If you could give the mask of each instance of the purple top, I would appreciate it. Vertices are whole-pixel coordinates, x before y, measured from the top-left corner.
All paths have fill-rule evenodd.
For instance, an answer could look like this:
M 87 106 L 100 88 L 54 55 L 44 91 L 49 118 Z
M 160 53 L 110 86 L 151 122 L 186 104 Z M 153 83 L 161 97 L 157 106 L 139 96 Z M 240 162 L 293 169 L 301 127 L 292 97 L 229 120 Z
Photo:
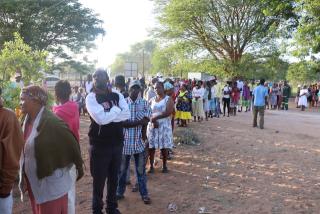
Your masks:
M 243 97 L 245 100 L 249 100 L 250 98 L 250 87 L 246 85 L 244 85 L 243 88 Z

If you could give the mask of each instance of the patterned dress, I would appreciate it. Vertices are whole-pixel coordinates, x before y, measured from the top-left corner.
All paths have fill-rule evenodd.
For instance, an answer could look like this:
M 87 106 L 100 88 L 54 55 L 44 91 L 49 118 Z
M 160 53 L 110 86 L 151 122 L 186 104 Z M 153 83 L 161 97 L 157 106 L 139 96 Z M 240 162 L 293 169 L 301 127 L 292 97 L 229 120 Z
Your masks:
M 159 128 L 154 128 L 152 123 L 149 122 L 147 129 L 147 135 L 149 143 L 149 148 L 154 148 L 158 149 L 171 148 L 173 147 L 173 136 L 171 122 L 171 116 L 168 116 L 168 117 L 157 120 L 159 124 Z M 150 102 L 151 102 L 151 104 L 152 116 L 156 116 L 161 114 L 166 111 L 166 109 L 167 103 L 170 98 L 171 97 L 167 96 L 159 102 L 156 102 L 156 97 L 152 98 Z
M 177 97 L 179 99 L 181 99 L 181 101 L 177 101 L 176 109 L 177 109 L 175 117 L 177 119 L 187 120 L 192 119 L 191 110 L 191 106 L 190 101 L 192 98 L 192 94 L 187 91 L 180 91 Z

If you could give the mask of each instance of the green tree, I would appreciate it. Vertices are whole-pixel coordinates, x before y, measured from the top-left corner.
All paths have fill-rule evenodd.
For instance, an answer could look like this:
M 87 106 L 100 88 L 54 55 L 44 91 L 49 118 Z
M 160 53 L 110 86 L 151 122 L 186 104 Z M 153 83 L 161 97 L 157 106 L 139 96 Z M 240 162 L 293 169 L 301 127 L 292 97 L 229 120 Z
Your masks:
M 292 17 L 293 6 L 290 1 L 285 1 L 286 5 L 281 1 L 271 1 L 249 0 L 244 1 L 234 0 L 173 0 L 169 1 L 163 0 L 156 0 L 155 3 L 157 7 L 159 21 L 161 25 L 159 29 L 156 29 L 157 35 L 174 42 L 186 41 L 191 43 L 200 50 L 200 53 L 205 51 L 210 54 L 211 58 L 216 61 L 214 64 L 224 64 L 224 70 L 229 76 L 236 75 L 235 69 L 237 69 L 242 57 L 246 53 L 254 54 L 264 47 L 274 42 L 274 29 L 277 29 L 281 22 Z M 270 16 L 266 13 L 267 9 L 273 13 Z
M 301 62 L 291 64 L 289 67 L 287 77 L 287 79 L 295 83 L 301 83 L 306 84 L 313 83 L 318 79 L 319 69 L 319 64 L 312 61 L 299 61 Z
M 28 45 L 23 42 L 23 38 L 17 33 L 14 33 L 14 41 L 4 42 L 3 48 L 0 53 L 0 71 L 1 75 L 0 77 L 3 84 L 9 81 L 9 80 L 17 70 L 21 71 L 23 77 L 23 81 L 28 84 L 32 81 L 38 81 L 42 74 L 40 71 L 45 71 L 48 67 L 46 60 L 48 54 L 46 51 L 42 51 L 34 50 Z
M 80 51 L 84 48 L 89 48 L 93 47 L 96 37 L 105 33 L 102 27 L 102 21 L 90 9 L 86 8 L 77 0 L 68 0 L 60 1 L 56 0 L 50 1 L 41 1 L 33 0 L 29 1 L 15 0 L 13 1 L 0 1 L 0 47 L 2 47 L 6 41 L 10 41 L 14 38 L 13 33 L 18 32 L 29 46 L 35 50 L 46 50 L 61 58 L 70 58 L 67 53 L 72 52 L 76 53 Z
M 296 0 L 296 11 L 299 15 L 299 24 L 295 33 L 293 42 L 289 44 L 296 47 L 293 52 L 294 55 L 302 58 L 311 54 L 316 54 L 320 52 L 320 1 L 316 0 Z
M 26 86 L 32 81 L 37 82 L 42 75 L 41 71 L 45 71 L 48 67 L 46 60 L 48 53 L 45 51 L 41 51 L 33 50 L 31 47 L 24 43 L 22 38 L 18 33 L 14 33 L 14 41 L 4 42 L 3 48 L 0 53 L 0 86 L 4 89 L 4 93 L 5 105 L 10 108 L 13 109 L 18 106 L 19 102 L 20 88 L 14 85 L 10 82 L 10 78 L 18 69 L 22 74 L 23 80 Z
M 117 55 L 115 60 L 111 66 L 111 76 L 116 76 L 114 75 L 120 74 L 124 75 L 125 71 L 125 63 L 134 62 L 132 63 L 137 63 L 138 69 L 138 74 L 142 76 L 150 73 L 152 68 L 151 59 L 154 51 L 156 47 L 156 42 L 153 40 L 147 40 L 133 44 L 130 48 L 130 51 L 125 53 L 121 53 Z

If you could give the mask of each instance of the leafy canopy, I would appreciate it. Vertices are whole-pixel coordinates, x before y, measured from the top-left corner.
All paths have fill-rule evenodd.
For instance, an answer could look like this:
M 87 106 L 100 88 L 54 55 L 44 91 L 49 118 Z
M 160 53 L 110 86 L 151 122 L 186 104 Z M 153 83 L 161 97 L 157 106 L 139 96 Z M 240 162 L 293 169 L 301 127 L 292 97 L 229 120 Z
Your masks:
M 76 0 L 66 0 L 60 1 L 56 0 L 50 1 L 38 1 L 34 0 L 30 1 L 15 0 L 13 1 L 0 1 L 0 47 L 2 47 L 6 41 L 10 41 L 14 38 L 13 33 L 17 32 L 23 37 L 25 42 L 32 48 L 36 50 L 46 50 L 62 58 L 68 58 L 67 50 L 73 52 L 78 52 L 85 48 L 89 48 L 93 47 L 96 37 L 105 33 L 102 27 L 102 21 L 89 9 L 84 7 Z

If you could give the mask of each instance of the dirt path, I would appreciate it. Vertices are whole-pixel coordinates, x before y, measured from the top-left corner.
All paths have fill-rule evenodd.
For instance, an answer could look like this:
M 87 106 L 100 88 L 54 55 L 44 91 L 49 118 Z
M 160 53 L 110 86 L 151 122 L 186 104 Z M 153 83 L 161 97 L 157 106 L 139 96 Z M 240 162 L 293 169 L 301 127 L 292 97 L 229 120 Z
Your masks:
M 236 117 L 212 119 L 208 122 L 192 123 L 188 127 L 198 134 L 202 143 L 198 146 L 178 145 L 175 151 L 175 158 L 169 162 L 170 174 L 162 174 L 160 171 L 161 163 L 155 174 L 148 176 L 148 186 L 153 205 L 144 205 L 137 193 L 132 193 L 130 187 L 125 194 L 126 198 L 118 203 L 123 214 L 151 214 L 155 213 L 163 214 L 168 213 L 167 207 L 170 202 L 178 205 L 175 213 L 192 214 L 198 213 L 200 207 L 205 207 L 209 213 L 320 213 L 320 160 L 319 127 L 317 123 L 320 119 L 320 114 L 292 110 L 287 112 L 283 111 L 267 111 L 264 130 L 251 127 L 251 113 L 240 113 Z M 85 177 L 77 184 L 77 213 L 84 214 L 91 213 L 91 178 L 89 173 L 88 154 L 87 150 L 88 144 L 87 134 L 88 120 L 84 118 L 81 123 L 81 146 L 87 168 Z M 15 204 L 14 213 L 31 213 L 28 202 L 23 204 L 18 201 L 18 194 L 15 190 Z

